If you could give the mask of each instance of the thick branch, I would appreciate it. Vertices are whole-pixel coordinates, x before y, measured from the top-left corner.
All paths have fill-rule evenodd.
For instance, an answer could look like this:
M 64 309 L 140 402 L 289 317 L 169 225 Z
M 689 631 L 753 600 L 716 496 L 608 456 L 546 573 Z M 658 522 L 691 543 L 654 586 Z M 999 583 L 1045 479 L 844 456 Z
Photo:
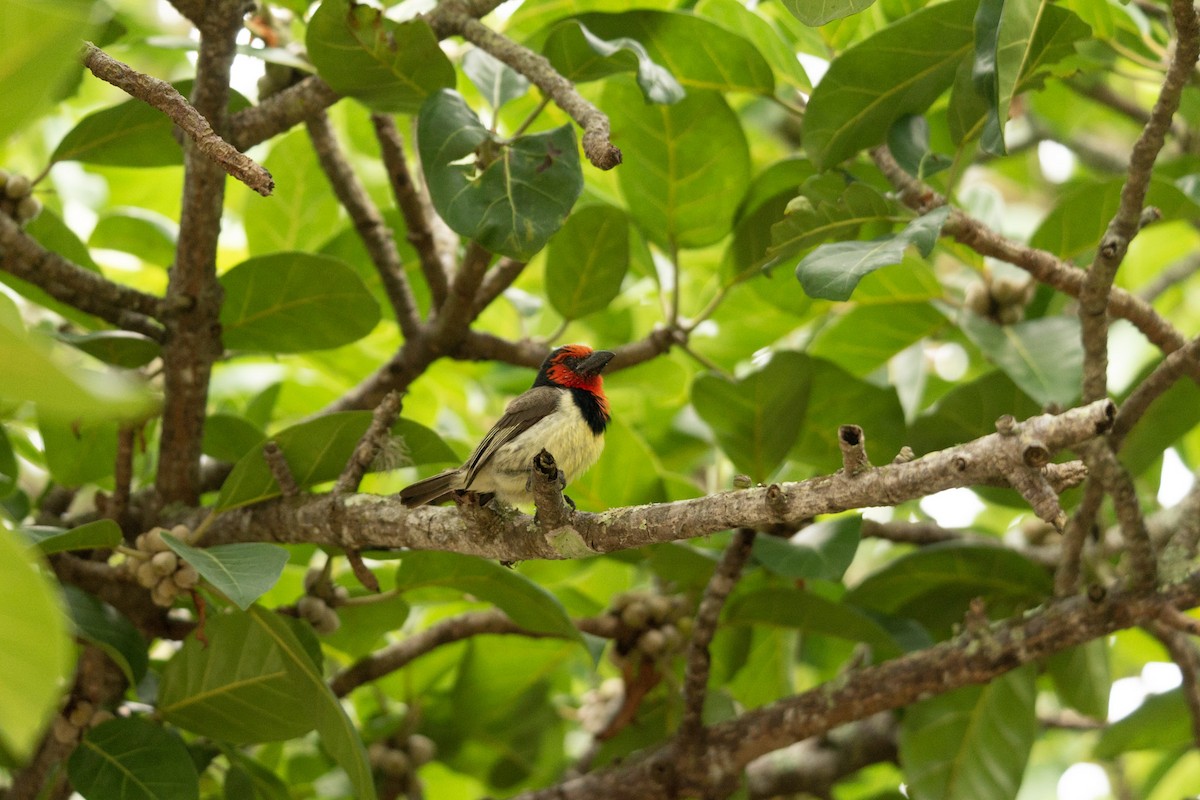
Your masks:
M 1158 617 L 1164 607 L 1191 608 L 1200 602 L 1200 573 L 1192 573 L 1185 581 L 1162 591 L 1112 591 L 1093 599 L 1083 596 L 1053 601 L 1037 612 L 1017 617 L 881 664 L 860 669 L 838 680 L 708 728 L 706 755 L 700 764 L 688 764 L 675 745 L 668 745 L 631 764 L 627 762 L 544 789 L 518 795 L 516 800 L 580 800 L 603 797 L 607 800 L 637 800 L 649 796 L 705 796 L 715 782 L 741 770 L 758 757 L 847 723 L 964 686 L 986 683 L 1011 670 L 1063 650 Z
M 800 482 L 728 492 L 678 502 L 614 509 L 600 513 L 573 512 L 569 526 L 549 533 L 558 540 L 574 533 L 580 546 L 593 553 L 611 552 L 653 543 L 685 539 L 739 527 L 764 528 L 776 525 L 795 525 L 814 516 L 872 506 L 896 504 L 950 488 L 1004 482 L 1014 463 L 1023 463 L 1022 436 L 991 435 L 905 463 L 882 466 L 856 476 L 828 475 Z M 455 508 L 426 507 L 408 511 L 396 498 L 360 495 L 344 503 L 335 516 L 328 513 L 328 501 L 320 496 L 277 501 L 221 514 L 209 531 L 210 542 L 266 540 L 313 543 L 358 549 L 409 547 L 419 549 L 453 550 L 504 560 L 564 558 L 532 518 L 521 514 L 493 515 L 486 531 L 471 523 Z M 1109 427 L 1114 411 L 1112 404 L 1102 401 L 1058 415 L 1044 415 L 1022 422 L 1019 428 L 1042 443 L 1051 454 L 1086 441 Z
M 871 764 L 897 761 L 897 725 L 895 714 L 882 712 L 871 717 L 833 731 L 830 735 L 811 738 L 761 757 L 750 764 L 746 771 L 748 795 L 752 798 L 772 798 L 784 795 L 832 797 L 834 784 Z
M 331 123 L 323 111 L 311 117 L 306 123 L 318 160 L 336 195 L 351 217 L 356 230 L 380 278 L 405 339 L 411 339 L 419 334 L 420 319 L 415 300 L 392 232 L 385 223 L 382 216 L 340 149 Z
M 137 71 L 108 55 L 90 42 L 85 42 L 82 58 L 84 64 L 97 77 L 121 89 L 130 95 L 162 111 L 194 142 L 199 151 L 219 165 L 230 175 L 241 181 L 261 195 L 270 196 L 275 184 L 268 171 L 219 136 L 205 118 L 169 83 Z
M 257 105 L 238 112 L 230 120 L 230 140 L 235 147 L 243 150 L 268 140 L 323 111 L 342 98 L 322 79 L 314 74 L 268 97 Z
M 38 287 L 55 299 L 121 328 L 137 332 L 159 341 L 163 339 L 163 329 L 154 319 L 164 313 L 160 299 L 106 279 L 102 275 L 82 268 L 44 247 L 21 229 L 17 222 L 7 215 L 0 214 L 0 268 L 14 276 Z

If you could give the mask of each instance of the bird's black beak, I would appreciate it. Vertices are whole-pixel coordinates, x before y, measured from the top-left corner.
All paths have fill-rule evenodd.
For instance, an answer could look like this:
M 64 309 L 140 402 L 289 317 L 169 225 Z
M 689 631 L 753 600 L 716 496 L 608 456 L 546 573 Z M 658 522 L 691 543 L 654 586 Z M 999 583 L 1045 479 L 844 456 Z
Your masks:
M 580 374 L 586 376 L 591 376 L 598 375 L 607 365 L 616 354 L 611 351 L 600 350 L 593 353 L 575 365 L 575 371 Z

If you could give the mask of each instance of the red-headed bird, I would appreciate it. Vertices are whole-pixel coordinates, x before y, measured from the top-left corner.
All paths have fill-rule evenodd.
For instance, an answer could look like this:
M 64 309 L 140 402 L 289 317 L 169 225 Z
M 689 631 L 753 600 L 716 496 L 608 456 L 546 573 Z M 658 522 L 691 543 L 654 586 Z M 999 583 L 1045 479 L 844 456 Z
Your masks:
M 533 501 L 528 487 L 533 458 L 543 449 L 551 453 L 568 484 L 589 468 L 602 452 L 604 432 L 610 416 L 601 373 L 615 354 L 609 351 L 595 351 L 584 345 L 573 344 L 556 348 L 544 361 L 531 388 L 511 401 L 501 417 L 462 466 L 417 482 L 403 489 L 398 496 L 408 508 L 449 500 L 458 492 L 468 491 L 487 496 L 494 495 L 509 503 Z

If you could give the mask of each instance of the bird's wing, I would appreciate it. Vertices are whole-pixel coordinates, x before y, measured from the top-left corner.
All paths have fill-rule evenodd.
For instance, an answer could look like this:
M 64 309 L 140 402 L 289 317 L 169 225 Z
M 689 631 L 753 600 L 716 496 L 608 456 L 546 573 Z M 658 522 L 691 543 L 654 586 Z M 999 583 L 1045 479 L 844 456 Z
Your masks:
M 555 410 L 560 400 L 562 390 L 555 387 L 545 386 L 530 389 L 510 402 L 503 415 L 479 444 L 463 466 L 466 471 L 465 487 L 469 487 L 478 472 L 500 448 L 523 433 L 543 418 Z

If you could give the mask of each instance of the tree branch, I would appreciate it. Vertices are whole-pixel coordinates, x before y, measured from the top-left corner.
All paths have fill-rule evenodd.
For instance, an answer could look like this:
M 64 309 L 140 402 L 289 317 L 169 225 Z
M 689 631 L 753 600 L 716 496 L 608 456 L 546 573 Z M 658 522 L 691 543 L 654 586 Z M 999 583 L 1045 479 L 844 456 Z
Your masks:
M 402 395 L 396 391 L 387 395 L 374 411 L 371 424 L 361 438 L 352 456 L 337 481 L 331 492 L 333 497 L 340 497 L 356 491 L 366 472 L 381 450 L 400 412 Z
M 1117 414 L 1110 436 L 1114 449 L 1119 450 L 1124 438 L 1144 415 L 1154 401 L 1174 385 L 1184 374 L 1200 365 L 1200 336 L 1183 347 L 1166 356 L 1155 368 L 1128 396 Z
M 0 269 L 41 289 L 55 299 L 121 328 L 140 333 L 161 342 L 165 333 L 155 319 L 164 314 L 161 299 L 109 280 L 97 273 L 87 270 L 48 250 L 24 231 L 16 221 L 0 213 Z
M 377 272 L 394 311 L 398 323 L 405 340 L 419 336 L 421 324 L 419 312 L 391 231 L 385 223 L 382 216 L 338 146 L 333 128 L 325 112 L 318 112 L 307 120 L 306 126 L 319 162 L 336 195 L 349 214 L 357 232 Z
M 108 55 L 90 42 L 85 42 L 82 58 L 84 65 L 96 76 L 166 114 L 195 144 L 199 151 L 219 165 L 230 175 L 239 180 L 261 195 L 269 197 L 274 187 L 273 179 L 267 170 L 220 137 L 205 118 L 169 83 L 137 71 Z
M 314 74 L 262 100 L 259 104 L 238 112 L 231 117 L 229 139 L 236 148 L 243 150 L 270 139 L 332 106 L 342 98 L 322 79 Z
M 572 512 L 569 525 L 544 536 L 533 518 L 520 514 L 484 517 L 492 522 L 483 531 L 454 508 L 424 507 L 408 511 L 396 498 L 361 495 L 342 505 L 336 516 L 328 514 L 328 500 L 321 496 L 276 501 L 223 513 L 213 524 L 208 535 L 210 542 L 270 540 L 282 542 L 308 542 L 362 550 L 380 548 L 448 549 L 502 560 L 559 559 L 565 556 L 549 539 L 573 534 L 581 548 L 601 553 L 690 538 L 737 527 L 764 528 L 778 525 L 793 526 L 818 515 L 871 506 L 892 505 L 950 488 L 983 484 L 1005 484 L 1014 463 L 1023 463 L 1022 436 L 1003 436 L 997 433 L 905 463 L 885 465 L 853 477 L 837 474 L 771 487 L 753 488 L 675 502 L 615 509 L 599 513 Z M 1060 414 L 1037 416 L 1020 424 L 1019 429 L 1042 442 L 1051 454 L 1088 440 L 1109 428 L 1115 408 L 1109 402 L 1101 401 Z

